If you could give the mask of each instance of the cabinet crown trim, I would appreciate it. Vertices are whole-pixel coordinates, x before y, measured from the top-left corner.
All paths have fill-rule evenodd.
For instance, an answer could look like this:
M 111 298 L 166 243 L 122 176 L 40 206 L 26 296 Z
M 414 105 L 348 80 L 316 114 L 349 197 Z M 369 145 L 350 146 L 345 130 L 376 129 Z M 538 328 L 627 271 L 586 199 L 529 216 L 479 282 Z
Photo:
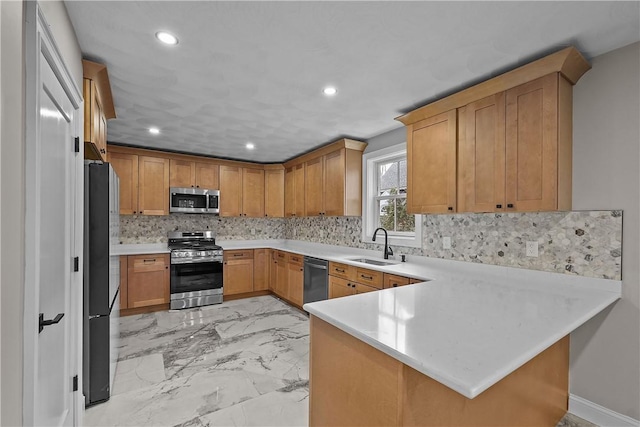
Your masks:
M 305 162 L 335 151 L 344 148 L 363 152 L 368 144 L 365 142 L 344 138 L 302 155 L 283 163 L 285 168 L 301 164 Z
M 83 77 L 94 81 L 98 90 L 102 104 L 103 111 L 106 119 L 116 118 L 115 108 L 114 106 L 110 83 L 107 69 L 105 65 L 82 59 L 83 69 Z
M 515 87 L 552 73 L 559 73 L 573 85 L 592 67 L 575 47 L 568 47 L 559 51 L 525 65 L 517 68 L 441 99 L 435 101 L 394 119 L 406 125 L 410 125 L 419 121 L 453 109 L 459 108 L 478 100 Z

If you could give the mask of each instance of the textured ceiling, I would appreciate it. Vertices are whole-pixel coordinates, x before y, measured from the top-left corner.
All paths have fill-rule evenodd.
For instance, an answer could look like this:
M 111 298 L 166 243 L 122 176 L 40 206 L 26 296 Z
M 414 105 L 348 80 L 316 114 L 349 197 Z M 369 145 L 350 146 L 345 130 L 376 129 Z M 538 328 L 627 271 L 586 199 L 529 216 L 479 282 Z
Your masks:
M 108 123 L 108 140 L 112 142 L 263 162 L 283 161 L 344 135 L 363 140 L 400 126 L 394 117 L 441 96 L 571 44 L 589 58 L 640 40 L 639 2 L 280 2 L 66 1 L 66 5 L 85 57 L 108 65 L 117 117 Z M 180 39 L 178 46 L 162 46 L 153 35 L 160 30 L 169 30 Z M 329 99 L 320 92 L 326 84 L 336 85 L 339 94 Z M 153 125 L 161 128 L 161 135 L 153 136 L 146 130 Z M 244 148 L 249 140 L 257 146 L 252 152 Z

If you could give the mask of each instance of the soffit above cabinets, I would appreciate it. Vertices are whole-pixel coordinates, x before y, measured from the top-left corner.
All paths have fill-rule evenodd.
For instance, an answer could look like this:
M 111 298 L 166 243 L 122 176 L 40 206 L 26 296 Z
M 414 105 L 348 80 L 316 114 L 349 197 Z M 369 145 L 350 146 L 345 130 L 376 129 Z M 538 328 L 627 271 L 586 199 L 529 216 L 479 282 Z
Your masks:
M 262 162 L 282 162 L 344 136 L 363 140 L 400 126 L 394 118 L 429 102 L 573 44 L 588 58 L 640 40 L 639 2 L 292 2 L 66 1 L 66 5 L 85 58 L 107 65 L 118 118 L 109 121 L 108 142 Z M 170 31 L 180 39 L 177 46 L 161 45 L 153 35 L 160 30 Z M 328 85 L 336 86 L 338 94 L 330 98 L 321 92 Z M 150 135 L 148 127 L 159 127 L 160 135 Z M 251 152 L 244 147 L 249 141 L 256 145 Z

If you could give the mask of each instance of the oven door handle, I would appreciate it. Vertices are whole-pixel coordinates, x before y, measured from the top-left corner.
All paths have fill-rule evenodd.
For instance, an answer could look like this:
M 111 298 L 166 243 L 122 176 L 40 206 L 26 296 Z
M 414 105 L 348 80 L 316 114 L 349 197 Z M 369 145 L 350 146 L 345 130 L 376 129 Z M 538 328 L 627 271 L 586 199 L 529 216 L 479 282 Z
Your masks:
M 220 258 L 208 258 L 192 259 L 188 259 L 172 258 L 171 260 L 171 264 L 174 265 L 190 264 L 203 263 L 222 263 L 222 259 Z

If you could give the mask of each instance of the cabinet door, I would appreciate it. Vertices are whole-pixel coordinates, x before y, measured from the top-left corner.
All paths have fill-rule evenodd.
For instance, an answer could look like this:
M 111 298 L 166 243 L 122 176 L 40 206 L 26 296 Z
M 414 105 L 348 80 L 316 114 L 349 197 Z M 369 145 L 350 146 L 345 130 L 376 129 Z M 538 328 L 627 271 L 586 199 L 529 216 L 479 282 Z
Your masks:
M 168 159 L 143 156 L 139 156 L 139 212 L 146 215 L 169 215 L 169 171 L 170 167 Z
M 120 309 L 125 309 L 129 308 L 128 305 L 128 256 L 119 256 L 120 280 Z
M 195 180 L 196 188 L 211 189 L 219 190 L 219 166 L 214 164 L 195 162 Z
M 170 187 L 194 187 L 195 183 L 195 163 L 190 161 L 170 159 Z
M 284 169 L 279 169 L 277 170 L 265 170 L 265 192 L 264 196 L 265 202 L 265 217 L 284 217 L 284 205 L 285 193 L 284 185 L 285 187 Z
M 329 280 L 329 299 L 342 297 L 352 295 L 356 293 L 355 285 L 348 281 L 348 280 L 332 276 L 328 276 Z
M 277 260 L 276 256 L 277 252 L 276 250 L 270 250 L 269 269 L 269 291 L 275 292 L 276 288 L 277 278 Z
M 138 169 L 138 155 L 126 154 L 114 152 L 110 152 L 108 157 L 111 164 L 119 178 L 119 198 L 120 214 L 127 215 L 138 213 L 138 180 L 139 176 Z
M 245 293 L 253 291 L 254 267 L 254 259 L 230 259 L 224 261 L 223 272 L 223 295 L 229 295 Z
M 85 101 L 84 106 L 84 141 L 89 142 L 93 142 L 92 124 L 94 126 L 93 117 L 92 106 L 94 105 L 95 89 L 95 83 L 92 82 L 92 80 L 84 78 L 83 83 L 83 96 Z
M 254 291 L 267 290 L 269 289 L 269 281 L 270 277 L 269 273 L 270 261 L 270 249 L 254 249 L 254 268 L 253 289 Z
M 102 107 L 100 111 L 100 116 L 99 143 L 98 148 L 100 156 L 103 161 L 107 161 L 107 131 L 106 118 Z
M 164 304 L 170 303 L 169 286 L 169 254 L 151 254 L 149 255 L 143 255 L 129 256 L 127 261 L 128 267 L 127 289 L 128 299 L 128 308 L 132 308 Z
M 305 208 L 305 164 L 303 163 L 295 166 L 295 199 L 295 216 L 302 217 L 306 215 Z
M 485 212 L 504 211 L 506 207 L 505 202 L 505 98 L 503 92 L 472 103 L 459 110 L 459 171 L 458 212 Z
M 423 213 L 439 213 L 454 212 L 456 208 L 456 148 L 457 138 L 456 109 L 451 111 L 429 118 L 408 126 L 407 142 L 408 178 L 407 201 L 408 212 L 416 214 Z
M 323 156 L 306 162 L 305 165 L 305 211 L 307 216 L 315 216 L 322 215 L 324 210 L 324 183 L 323 181 L 324 171 L 323 167 L 324 163 Z
M 296 198 L 295 173 L 296 169 L 292 166 L 285 170 L 285 217 L 295 216 L 296 212 L 296 203 L 295 196 Z
M 293 263 L 288 263 L 288 300 L 297 305 L 302 307 L 303 301 L 303 285 L 304 275 L 303 268 L 301 264 Z
M 334 216 L 339 216 L 344 215 L 345 205 L 345 149 L 341 149 L 324 156 L 324 184 L 323 188 L 324 200 L 324 204 L 323 215 Z
M 275 291 L 277 295 L 284 299 L 288 299 L 289 290 L 288 279 L 287 263 L 285 260 L 277 259 L 276 262 L 276 282 Z
M 507 211 L 549 211 L 557 209 L 558 167 L 558 76 L 554 73 L 508 90 L 506 94 L 506 193 Z
M 220 216 L 240 216 L 242 212 L 242 167 L 224 166 L 220 166 Z
M 265 183 L 264 170 L 247 168 L 243 168 L 242 189 L 242 215 L 249 217 L 264 217 L 265 187 Z
M 379 289 L 374 287 L 359 283 L 356 283 L 355 286 L 356 294 L 366 293 L 369 292 L 378 291 Z
M 384 273 L 383 288 L 385 289 L 389 288 L 402 286 L 410 284 L 410 279 L 406 277 L 393 275 Z

